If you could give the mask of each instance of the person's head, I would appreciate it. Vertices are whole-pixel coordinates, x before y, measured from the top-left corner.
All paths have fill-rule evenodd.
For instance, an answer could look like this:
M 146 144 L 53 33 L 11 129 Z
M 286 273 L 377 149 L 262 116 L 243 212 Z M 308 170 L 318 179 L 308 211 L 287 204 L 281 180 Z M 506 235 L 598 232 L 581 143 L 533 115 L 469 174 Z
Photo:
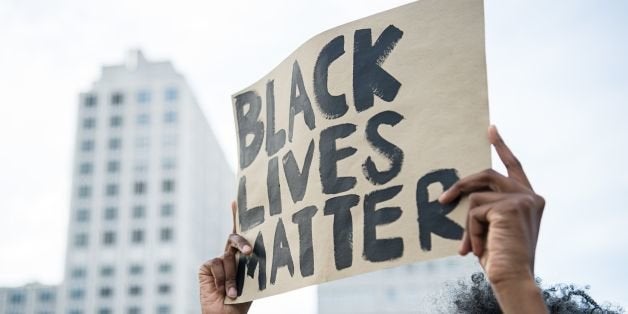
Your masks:
M 550 313 L 554 314 L 607 313 L 611 314 L 620 313 L 625 313 L 621 307 L 608 304 L 599 304 L 587 293 L 588 287 L 582 288 L 573 285 L 561 284 L 552 285 L 548 288 L 541 287 L 541 280 L 537 278 L 537 284 L 542 290 L 543 297 Z M 482 314 L 502 313 L 488 281 L 485 278 L 484 274 L 478 272 L 471 275 L 471 282 L 462 280 L 454 284 L 449 286 L 451 301 L 450 307 L 457 313 Z

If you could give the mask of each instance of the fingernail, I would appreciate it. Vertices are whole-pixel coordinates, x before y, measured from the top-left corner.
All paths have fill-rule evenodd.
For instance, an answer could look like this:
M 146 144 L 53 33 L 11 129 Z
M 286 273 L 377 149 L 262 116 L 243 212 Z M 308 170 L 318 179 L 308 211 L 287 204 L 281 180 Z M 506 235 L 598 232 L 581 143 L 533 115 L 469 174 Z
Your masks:
M 246 253 L 247 253 L 251 252 L 252 248 L 248 245 L 244 245 L 242 249 L 243 252 Z
M 439 203 L 443 203 L 443 202 L 445 199 L 446 191 L 444 192 L 440 195 L 438 199 Z
M 237 296 L 237 292 L 235 288 L 233 287 L 232 287 L 228 289 L 228 296 L 231 298 L 236 298 Z

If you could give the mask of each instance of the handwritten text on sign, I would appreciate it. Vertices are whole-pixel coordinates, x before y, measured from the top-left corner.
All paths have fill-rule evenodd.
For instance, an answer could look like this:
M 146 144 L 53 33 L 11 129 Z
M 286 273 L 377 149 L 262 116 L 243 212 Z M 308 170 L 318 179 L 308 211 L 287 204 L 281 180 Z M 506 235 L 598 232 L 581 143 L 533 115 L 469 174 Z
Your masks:
M 451 186 L 459 177 L 490 166 L 488 145 L 484 135 L 488 123 L 482 1 L 423 0 L 418 2 L 344 25 L 321 34 L 307 42 L 262 80 L 234 96 L 234 108 L 239 144 L 238 229 L 254 246 L 252 257 L 240 256 L 238 263 L 238 303 L 308 285 L 411 262 L 452 255 L 463 232 L 464 204 L 440 205 L 436 200 L 441 191 Z

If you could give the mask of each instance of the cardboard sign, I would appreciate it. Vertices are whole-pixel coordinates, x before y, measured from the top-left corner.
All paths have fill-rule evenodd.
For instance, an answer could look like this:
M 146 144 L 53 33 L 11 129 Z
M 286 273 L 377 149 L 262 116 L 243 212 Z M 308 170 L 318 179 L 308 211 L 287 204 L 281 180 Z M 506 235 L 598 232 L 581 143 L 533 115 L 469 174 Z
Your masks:
M 486 135 L 488 115 L 482 0 L 423 0 L 334 28 L 312 38 L 258 82 L 232 96 L 239 143 L 239 169 L 237 229 L 255 248 L 252 257 L 239 256 L 237 269 L 238 297 L 234 304 L 306 286 L 393 266 L 455 254 L 462 235 L 467 207 L 463 202 L 442 207 L 436 200 L 442 191 L 462 177 L 490 167 L 490 150 Z

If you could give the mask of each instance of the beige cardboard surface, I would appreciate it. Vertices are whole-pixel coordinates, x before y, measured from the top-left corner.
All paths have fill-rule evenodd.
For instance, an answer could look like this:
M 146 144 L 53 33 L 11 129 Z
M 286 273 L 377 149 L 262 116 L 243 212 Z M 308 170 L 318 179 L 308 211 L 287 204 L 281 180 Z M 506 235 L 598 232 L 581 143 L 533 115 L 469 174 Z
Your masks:
M 309 40 L 267 75 L 233 97 L 240 153 L 237 231 L 255 245 L 253 258 L 240 257 L 238 265 L 240 295 L 235 304 L 319 283 L 389 267 L 456 254 L 464 224 L 466 204 L 463 200 L 454 208 L 443 208 L 435 201 L 445 187 L 461 177 L 490 167 L 490 150 L 486 135 L 488 112 L 482 0 L 422 0 L 331 29 Z M 292 137 L 289 132 L 291 115 L 293 119 Z M 306 156 L 311 156 L 311 163 L 305 163 Z M 269 103 L 275 107 L 269 114 Z

